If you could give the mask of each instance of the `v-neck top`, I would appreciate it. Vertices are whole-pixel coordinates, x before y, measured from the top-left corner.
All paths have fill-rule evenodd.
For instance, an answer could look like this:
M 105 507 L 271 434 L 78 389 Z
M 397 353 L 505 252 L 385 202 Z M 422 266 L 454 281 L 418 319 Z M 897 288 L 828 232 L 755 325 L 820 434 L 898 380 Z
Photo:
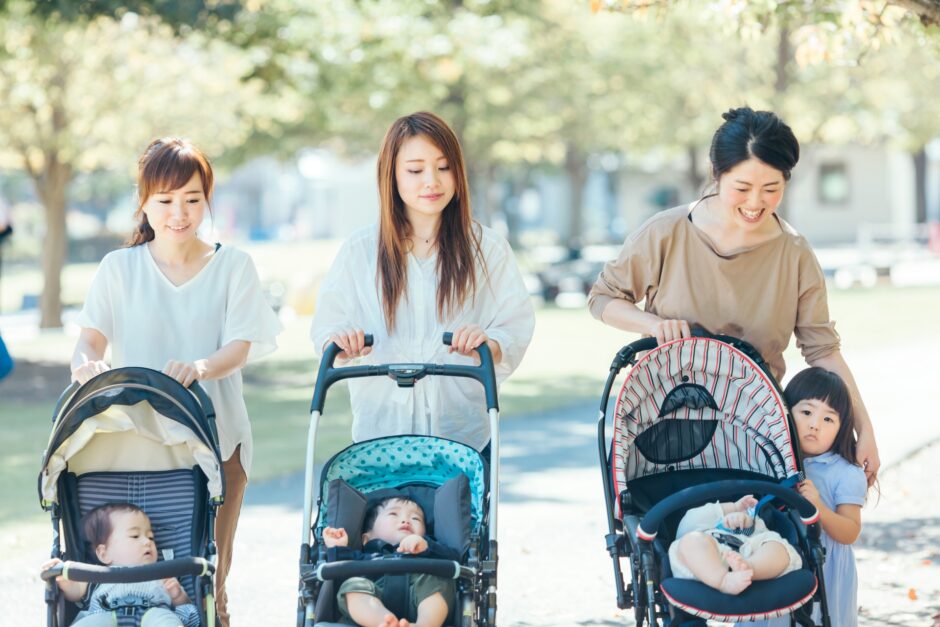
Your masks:
M 215 243 L 213 247 L 214 249 L 207 262 L 191 277 L 186 281 L 177 285 L 167 276 L 159 266 L 150 249 L 149 244 L 144 244 L 139 247 L 146 249 L 146 255 L 156 273 L 160 275 L 170 288 L 179 291 L 186 289 L 192 284 L 196 282 L 199 278 L 216 259 L 219 251 L 221 247 L 221 243 Z
M 807 241 L 786 222 L 778 218 L 782 234 L 755 245 L 726 252 L 719 251 L 713 241 L 688 218 L 692 205 L 684 205 L 656 214 L 627 237 L 617 259 L 607 263 L 592 288 L 589 300 L 590 312 L 599 320 L 606 305 L 613 299 L 622 299 L 634 304 L 644 302 L 644 310 L 665 319 L 682 319 L 709 332 L 739 337 L 754 345 L 767 362 L 776 378 L 781 380 L 785 371 L 783 353 L 794 334 L 805 359 L 810 362 L 839 350 L 840 340 L 829 314 L 825 281 L 822 271 Z
M 206 358 L 228 343 L 237 340 L 250 342 L 249 361 L 276 350 L 276 337 L 283 327 L 265 299 L 257 272 L 248 254 L 229 245 L 219 247 L 202 269 L 185 283 L 175 286 L 160 270 L 145 244 L 114 251 L 105 256 L 98 268 L 77 321 L 78 326 L 99 330 L 110 343 L 112 367 L 136 366 L 161 370 L 169 360 L 190 361 Z M 223 459 L 228 459 L 241 443 L 241 462 L 247 473 L 251 468 L 251 430 L 242 393 L 242 379 L 240 369 L 224 378 L 200 382 L 214 403 Z

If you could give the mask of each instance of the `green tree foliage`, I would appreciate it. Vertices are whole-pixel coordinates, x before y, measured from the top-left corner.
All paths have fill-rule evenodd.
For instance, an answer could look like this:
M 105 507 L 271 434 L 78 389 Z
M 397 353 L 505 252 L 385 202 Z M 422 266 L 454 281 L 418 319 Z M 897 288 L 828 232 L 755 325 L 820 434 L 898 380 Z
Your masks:
M 75 174 L 108 167 L 132 171 L 138 154 L 152 138 L 163 135 L 187 135 L 213 155 L 244 141 L 256 120 L 263 120 L 263 96 L 260 82 L 240 80 L 250 69 L 238 49 L 194 34 L 180 39 L 163 22 L 127 14 L 119 21 L 106 17 L 68 21 L 53 17 L 43 20 L 34 15 L 27 4 L 17 4 L 0 17 L 0 153 L 0 166 L 26 171 L 32 180 L 44 209 L 47 228 L 42 258 L 45 283 L 40 302 L 43 327 L 60 326 L 60 275 L 66 252 L 65 220 L 68 186 Z

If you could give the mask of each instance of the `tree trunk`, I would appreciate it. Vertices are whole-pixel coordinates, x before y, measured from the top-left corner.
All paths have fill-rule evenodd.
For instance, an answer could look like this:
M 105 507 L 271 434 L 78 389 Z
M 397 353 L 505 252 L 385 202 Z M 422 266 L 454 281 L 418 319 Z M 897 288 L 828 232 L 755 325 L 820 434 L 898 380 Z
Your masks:
M 571 258 L 576 258 L 582 245 L 583 205 L 583 195 L 588 173 L 587 168 L 587 158 L 581 151 L 569 144 L 566 149 L 565 168 L 569 185 L 569 217 L 567 245 Z
M 48 157 L 44 169 L 34 181 L 37 193 L 45 211 L 46 231 L 42 252 L 42 267 L 44 279 L 44 287 L 40 298 L 41 328 L 57 328 L 62 326 L 61 319 L 62 308 L 61 295 L 61 274 L 65 263 L 67 250 L 66 211 L 66 189 L 72 175 L 71 167 L 60 162 L 54 157 Z
M 912 153 L 915 175 L 915 208 L 916 206 L 915 221 L 918 224 L 922 224 L 927 222 L 927 156 L 925 147 L 921 146 L 918 150 Z
M 699 171 L 700 167 L 699 162 L 699 153 L 697 147 L 692 144 L 686 147 L 689 161 L 688 181 L 692 189 L 693 195 L 700 195 L 702 191 L 702 186 L 704 182 L 703 178 Z
M 479 166 L 474 162 L 467 162 L 466 167 L 472 195 L 472 206 L 475 219 L 487 226 L 491 226 L 494 206 L 491 201 L 492 197 L 491 189 L 493 185 L 492 175 L 494 170 L 485 164 Z

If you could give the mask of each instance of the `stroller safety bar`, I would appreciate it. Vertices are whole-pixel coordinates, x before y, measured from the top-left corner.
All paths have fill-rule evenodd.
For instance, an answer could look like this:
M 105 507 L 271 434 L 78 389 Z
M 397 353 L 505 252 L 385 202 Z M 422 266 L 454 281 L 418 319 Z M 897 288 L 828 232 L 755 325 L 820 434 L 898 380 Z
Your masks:
M 450 579 L 473 579 L 476 574 L 474 569 L 462 566 L 456 561 L 433 559 L 413 559 L 393 558 L 362 561 L 358 560 L 352 560 L 322 563 L 314 571 L 304 576 L 306 580 L 315 578 L 321 581 L 344 579 L 355 576 L 377 576 L 389 574 L 427 574 Z
M 61 575 L 65 580 L 95 583 L 128 583 L 143 582 L 166 578 L 190 575 L 203 576 L 215 571 L 214 565 L 204 558 L 191 557 L 160 561 L 153 564 L 131 567 L 115 567 L 101 566 L 69 561 L 64 562 L 41 573 L 41 578 L 47 582 Z
M 477 380 L 483 385 L 488 409 L 498 409 L 497 388 L 492 356 L 489 346 L 485 343 L 475 349 L 480 358 L 480 365 L 476 366 L 441 364 L 388 364 L 369 366 L 333 367 L 334 361 L 342 350 L 336 343 L 330 343 L 325 349 L 320 365 L 310 411 L 323 412 L 327 390 L 335 383 L 343 379 L 379 376 L 388 376 L 396 381 L 400 387 L 412 387 L 416 381 L 428 375 L 437 375 L 470 378 Z M 452 332 L 443 333 L 443 344 L 450 346 L 453 336 Z M 366 347 L 373 346 L 374 337 L 370 334 L 365 334 L 364 343 Z
M 728 497 L 750 494 L 772 494 L 798 511 L 802 522 L 810 528 L 809 533 L 814 539 L 818 537 L 818 527 L 819 513 L 815 506 L 790 487 L 774 483 L 754 480 L 727 480 L 695 486 L 681 490 L 660 501 L 644 515 L 636 532 L 637 537 L 643 541 L 650 542 L 656 538 L 660 526 L 667 516 L 674 512 L 687 509 L 694 506 Z

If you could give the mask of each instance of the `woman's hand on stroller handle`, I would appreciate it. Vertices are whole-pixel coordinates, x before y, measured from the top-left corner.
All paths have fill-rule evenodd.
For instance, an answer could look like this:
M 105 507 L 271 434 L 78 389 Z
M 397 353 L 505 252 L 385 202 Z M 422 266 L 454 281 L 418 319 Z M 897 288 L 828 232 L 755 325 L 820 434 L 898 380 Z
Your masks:
M 339 348 L 339 352 L 335 357 L 341 359 L 349 359 L 366 356 L 371 353 L 372 349 L 373 338 L 371 334 L 366 334 L 363 329 L 350 327 L 333 334 L 330 337 L 327 348 L 333 343 Z
M 98 375 L 110 370 L 110 365 L 106 362 L 102 360 L 95 360 L 83 363 L 72 371 L 72 380 L 81 385 Z

